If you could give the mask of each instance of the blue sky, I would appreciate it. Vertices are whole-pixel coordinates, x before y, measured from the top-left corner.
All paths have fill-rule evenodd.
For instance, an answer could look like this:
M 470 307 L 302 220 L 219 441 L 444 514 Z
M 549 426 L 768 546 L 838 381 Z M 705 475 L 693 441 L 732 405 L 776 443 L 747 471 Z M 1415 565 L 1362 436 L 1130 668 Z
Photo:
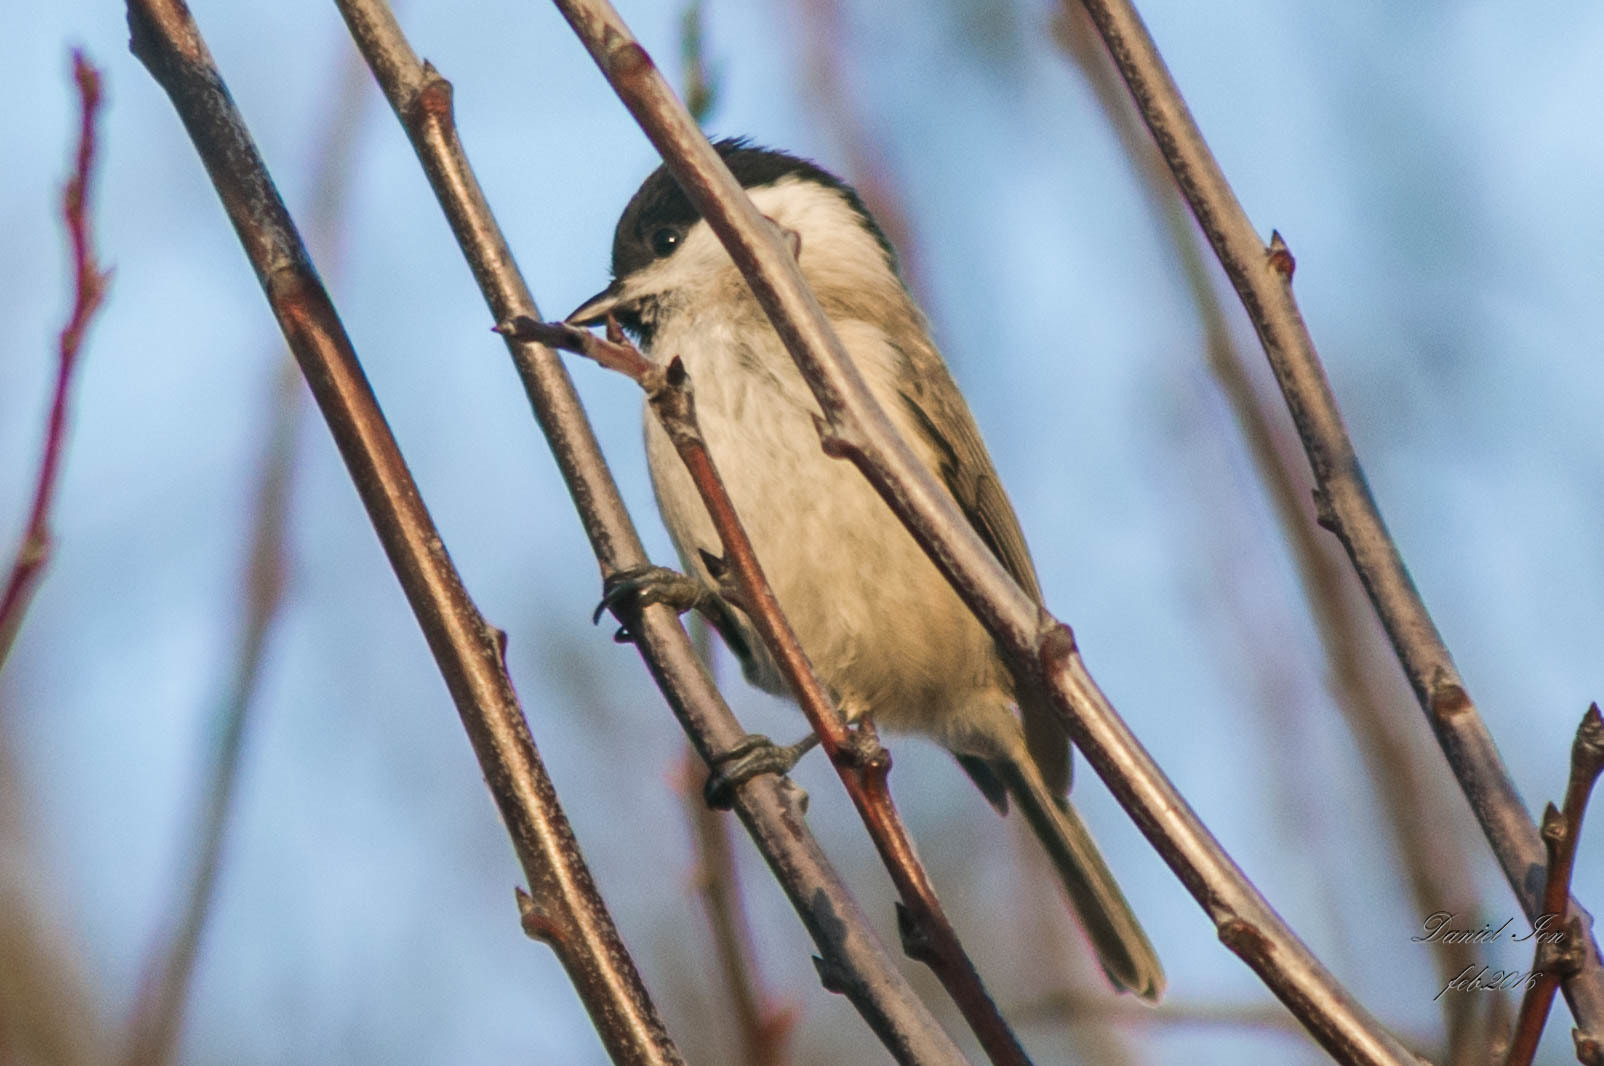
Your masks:
M 1323 686 L 1324 662 L 1281 539 L 1230 414 L 1202 362 L 1199 329 L 1167 244 L 1092 98 L 1047 38 L 1048 5 L 846 3 L 839 58 L 856 115 L 910 218 L 923 298 L 1028 532 L 1050 606 L 1073 625 L 1093 671 L 1142 741 L 1284 916 L 1369 1007 L 1406 1034 L 1435 1034 L 1434 979 L 1354 745 Z M 1223 9 L 1149 2 L 1141 10 L 1252 220 L 1291 242 L 1298 296 L 1384 513 L 1530 808 L 1559 796 L 1575 721 L 1604 690 L 1604 475 L 1598 109 L 1604 16 L 1593 4 L 1288 5 L 1259 1 Z M 120 9 L 69 1 L 0 10 L 0 54 L 18 103 L 0 114 L 0 352 L 0 547 L 20 531 L 65 301 L 64 251 L 54 206 L 73 122 L 67 47 L 84 45 L 108 78 L 96 235 L 115 278 L 78 382 L 54 562 L 0 688 L 5 761 L 17 774 L 31 856 L 21 880 L 66 938 L 113 1034 L 185 845 L 184 819 L 236 636 L 249 507 L 281 352 L 262 296 L 170 105 L 129 53 Z M 305 404 L 292 516 L 290 598 L 273 636 L 219 902 L 183 1044 L 185 1061 L 595 1062 L 604 1057 L 557 965 L 518 933 L 511 890 L 519 875 L 447 697 L 321 423 Z M 600 583 L 576 519 L 483 308 L 394 120 L 367 83 L 344 213 L 313 245 L 366 368 L 471 593 L 510 639 L 511 664 L 536 737 L 604 891 L 683 1049 L 697 1062 L 728 1056 L 690 878 L 689 833 L 671 785 L 681 741 L 636 658 L 586 622 Z M 493 3 L 403 8 L 413 46 L 452 79 L 465 147 L 544 311 L 559 315 L 604 284 L 613 221 L 655 158 L 553 8 Z M 939 886 L 1005 1004 L 1040 995 L 1043 970 L 1012 965 L 1047 930 L 1070 937 L 1048 889 L 1019 883 L 1023 850 L 938 751 L 901 740 L 894 786 Z M 313 163 L 351 50 L 332 4 L 218 5 L 193 10 L 293 212 L 310 215 Z M 708 35 L 722 93 L 710 125 L 849 169 L 843 142 L 810 94 L 799 6 L 707 3 Z M 1089 772 L 1075 793 L 1165 958 L 1176 1002 L 1258 1002 L 1266 997 Z M 801 1010 L 800 1062 L 863 1055 L 864 1035 L 847 1007 L 816 989 L 798 925 L 741 841 L 737 845 L 769 987 Z M 574 377 L 656 558 L 673 559 L 650 506 L 633 385 L 576 365 Z M 815 828 L 877 918 L 891 918 L 885 882 L 822 760 L 801 767 Z M 1144 1025 L 1131 1038 L 1156 1061 L 1322 1061 L 1301 1039 Z M 1495 925 L 1514 910 L 1461 801 L 1439 831 L 1469 850 Z M 622 11 L 665 68 L 675 69 L 677 5 L 627 4 Z M 793 710 L 732 683 L 732 703 L 755 731 L 799 731 Z M 1576 881 L 1585 895 L 1604 872 L 1596 818 L 1583 842 Z M 1024 1030 L 1042 1062 L 1067 1056 L 1062 1025 Z M 1383 657 L 1398 715 L 1421 718 Z M 1566 1023 L 1557 1016 L 1544 1051 L 1564 1062 Z M 1233 304 L 1233 324 L 1260 374 L 1263 362 Z

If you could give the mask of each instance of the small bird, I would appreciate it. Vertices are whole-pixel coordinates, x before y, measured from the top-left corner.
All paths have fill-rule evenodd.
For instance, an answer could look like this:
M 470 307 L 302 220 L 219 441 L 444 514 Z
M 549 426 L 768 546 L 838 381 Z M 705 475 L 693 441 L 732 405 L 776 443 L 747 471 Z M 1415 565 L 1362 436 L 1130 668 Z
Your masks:
M 1044 697 L 1017 683 L 993 640 L 858 469 L 823 452 L 814 422 L 821 409 L 724 247 L 665 167 L 658 167 L 633 196 L 615 229 L 611 284 L 567 317 L 571 326 L 592 326 L 614 317 L 655 362 L 680 358 L 692 382 L 702 434 L 781 606 L 815 669 L 849 719 L 867 715 L 886 729 L 921 733 L 946 746 L 999 812 L 1013 799 L 1044 846 L 1112 984 L 1156 1002 L 1165 982 L 1158 958 L 1080 819 L 1069 805 L 1070 744 Z M 853 188 L 815 163 L 732 138 L 714 146 L 759 210 L 786 235 L 808 284 L 877 401 L 1013 578 L 1039 602 L 1041 590 L 1022 532 L 973 419 L 899 273 L 895 251 Z M 782 694 L 786 685 L 744 615 L 721 599 L 703 553 L 720 554 L 716 531 L 668 436 L 648 411 L 644 427 L 656 501 L 693 586 L 678 606 L 709 605 L 751 682 Z

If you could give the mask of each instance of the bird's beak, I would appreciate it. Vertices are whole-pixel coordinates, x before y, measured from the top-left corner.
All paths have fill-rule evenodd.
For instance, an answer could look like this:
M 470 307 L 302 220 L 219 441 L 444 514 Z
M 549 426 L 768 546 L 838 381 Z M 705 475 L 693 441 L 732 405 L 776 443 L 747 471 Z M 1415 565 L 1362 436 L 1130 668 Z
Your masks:
M 602 323 L 609 316 L 627 308 L 633 302 L 623 297 L 623 280 L 615 280 L 612 284 L 584 302 L 566 317 L 565 322 L 569 325 L 577 327 L 589 327 Z

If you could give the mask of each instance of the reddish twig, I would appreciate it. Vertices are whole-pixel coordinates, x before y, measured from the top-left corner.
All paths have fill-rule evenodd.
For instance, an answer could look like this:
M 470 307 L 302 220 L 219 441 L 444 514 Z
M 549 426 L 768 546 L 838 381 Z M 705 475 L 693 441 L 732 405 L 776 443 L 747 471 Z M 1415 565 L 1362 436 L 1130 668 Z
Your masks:
M 1583 817 L 1593 787 L 1604 768 L 1604 720 L 1595 702 L 1584 716 L 1573 741 L 1570 772 L 1562 810 L 1548 804 L 1543 815 L 1542 834 L 1548 853 L 1548 869 L 1542 897 L 1542 913 L 1534 924 L 1535 946 L 1531 982 L 1522 1000 L 1505 1066 L 1530 1066 L 1561 980 L 1578 970 L 1585 959 L 1586 944 L 1580 915 L 1567 913 L 1571 881 Z M 1576 1038 L 1579 1060 L 1591 1066 L 1604 1065 L 1604 1049 L 1578 1031 Z
M 714 947 L 739 1030 L 743 1053 L 742 1061 L 757 1066 L 780 1066 L 787 1061 L 786 1047 L 798 1019 L 794 1008 L 772 1006 L 762 988 L 744 910 L 725 815 L 707 804 L 696 782 L 699 761 L 694 752 L 688 752 L 680 775 L 694 837 L 696 856 L 695 883 L 707 913 Z
M 913 535 L 1022 674 L 1042 686 L 1071 739 L 1214 922 L 1223 942 L 1253 968 L 1331 1054 L 1348 1063 L 1414 1063 L 1416 1058 L 1361 1007 L 1307 949 L 1230 858 L 1124 724 L 1089 675 L 1068 630 L 1016 584 L 958 509 L 953 499 L 898 434 L 843 348 L 790 254 L 685 112 L 645 51 L 606 0 L 556 0 L 558 6 L 690 199 L 724 245 L 808 383 L 824 415 L 819 429 L 828 454 L 851 459 Z
M 1317 520 L 1339 538 L 1360 578 L 1435 735 L 1526 915 L 1535 922 L 1542 915 L 1542 902 L 1530 873 L 1544 862 L 1541 839 L 1380 514 L 1290 286 L 1295 262 L 1283 239 L 1274 232 L 1267 247 L 1250 222 L 1198 128 L 1144 25 L 1128 0 L 1083 0 L 1181 191 L 1252 320 L 1302 440 L 1314 476 Z M 1564 983 L 1573 1012 L 1589 1040 L 1604 1044 L 1604 969 L 1588 936 L 1583 968 Z
M 170 97 L 206 168 L 319 406 L 440 669 L 512 840 L 530 889 L 519 896 L 525 930 L 549 944 L 571 980 L 609 1054 L 618 1062 L 667 1066 L 681 1062 L 591 877 L 532 739 L 506 670 L 500 634 L 485 621 L 463 586 L 380 410 L 346 333 L 189 12 L 180 0 L 129 0 L 130 47 Z
M 512 335 L 583 355 L 634 380 L 645 392 L 651 408 L 692 477 L 718 533 L 725 554 L 713 571 L 731 576 L 742 608 L 768 649 L 851 797 L 900 895 L 899 924 L 907 954 L 928 965 L 947 989 L 994 1064 L 1026 1064 L 1029 1058 L 989 994 L 947 918 L 890 796 L 888 781 L 891 759 L 866 719 L 853 728 L 827 696 L 769 584 L 702 437 L 695 413 L 694 395 L 682 363 L 677 357 L 663 367 L 646 359 L 609 319 L 607 339 L 564 324 L 519 320 L 500 328 Z
M 58 339 L 57 375 L 34 495 L 21 545 L 0 598 L 0 669 L 4 666 L 22 623 L 22 619 L 52 551 L 50 516 L 58 483 L 65 440 L 68 399 L 83 342 L 92 317 L 103 299 L 110 273 L 99 270 L 93 249 L 90 216 L 90 179 L 96 151 L 96 124 L 102 98 L 101 75 L 80 50 L 72 52 L 73 72 L 79 96 L 79 133 L 72 172 L 62 194 L 63 214 L 73 255 L 74 305 Z
M 759 775 L 733 789 L 733 807 L 814 942 L 834 990 L 846 996 L 895 1059 L 906 1066 L 963 1063 L 964 1056 L 912 988 L 806 825 L 800 789 L 771 775 Z M 418 58 L 383 0 L 336 0 L 352 34 L 406 132 L 495 321 L 539 314 L 470 165 L 455 126 L 450 82 Z M 508 352 L 570 493 L 603 576 L 636 569 L 649 561 L 560 357 L 546 346 L 508 339 Z M 652 604 L 630 621 L 634 644 L 690 741 L 710 765 L 747 735 L 724 702 L 672 608 Z

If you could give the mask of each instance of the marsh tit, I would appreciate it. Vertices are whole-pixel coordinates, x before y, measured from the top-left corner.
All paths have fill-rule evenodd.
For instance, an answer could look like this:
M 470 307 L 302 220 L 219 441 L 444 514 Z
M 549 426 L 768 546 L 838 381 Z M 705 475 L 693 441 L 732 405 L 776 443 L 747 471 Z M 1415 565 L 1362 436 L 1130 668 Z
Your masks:
M 882 728 L 923 733 L 948 748 L 994 806 L 1005 813 L 1011 798 L 1044 845 L 1112 983 L 1154 1001 L 1165 982 L 1159 961 L 1083 824 L 1065 799 L 1070 779 L 1070 744 L 1045 699 L 1017 685 L 994 642 L 886 504 L 852 463 L 828 457 L 820 448 L 815 398 L 721 243 L 666 169 L 659 167 L 636 192 L 617 225 L 612 250 L 613 283 L 569 316 L 570 325 L 594 325 L 613 315 L 655 361 L 680 357 L 693 385 L 702 433 L 781 605 L 818 674 L 849 718 L 868 715 Z M 808 161 L 734 139 L 714 146 L 758 209 L 788 236 L 804 276 L 877 401 L 1014 579 L 1038 601 L 1041 591 L 1022 531 L 967 407 L 898 271 L 894 250 L 851 186 Z M 649 412 L 644 420 L 650 471 L 661 514 L 704 604 L 718 592 L 702 552 L 717 556 L 721 545 L 701 499 L 666 434 Z M 720 603 L 723 626 L 749 680 L 767 690 L 784 693 L 784 681 L 740 610 Z

